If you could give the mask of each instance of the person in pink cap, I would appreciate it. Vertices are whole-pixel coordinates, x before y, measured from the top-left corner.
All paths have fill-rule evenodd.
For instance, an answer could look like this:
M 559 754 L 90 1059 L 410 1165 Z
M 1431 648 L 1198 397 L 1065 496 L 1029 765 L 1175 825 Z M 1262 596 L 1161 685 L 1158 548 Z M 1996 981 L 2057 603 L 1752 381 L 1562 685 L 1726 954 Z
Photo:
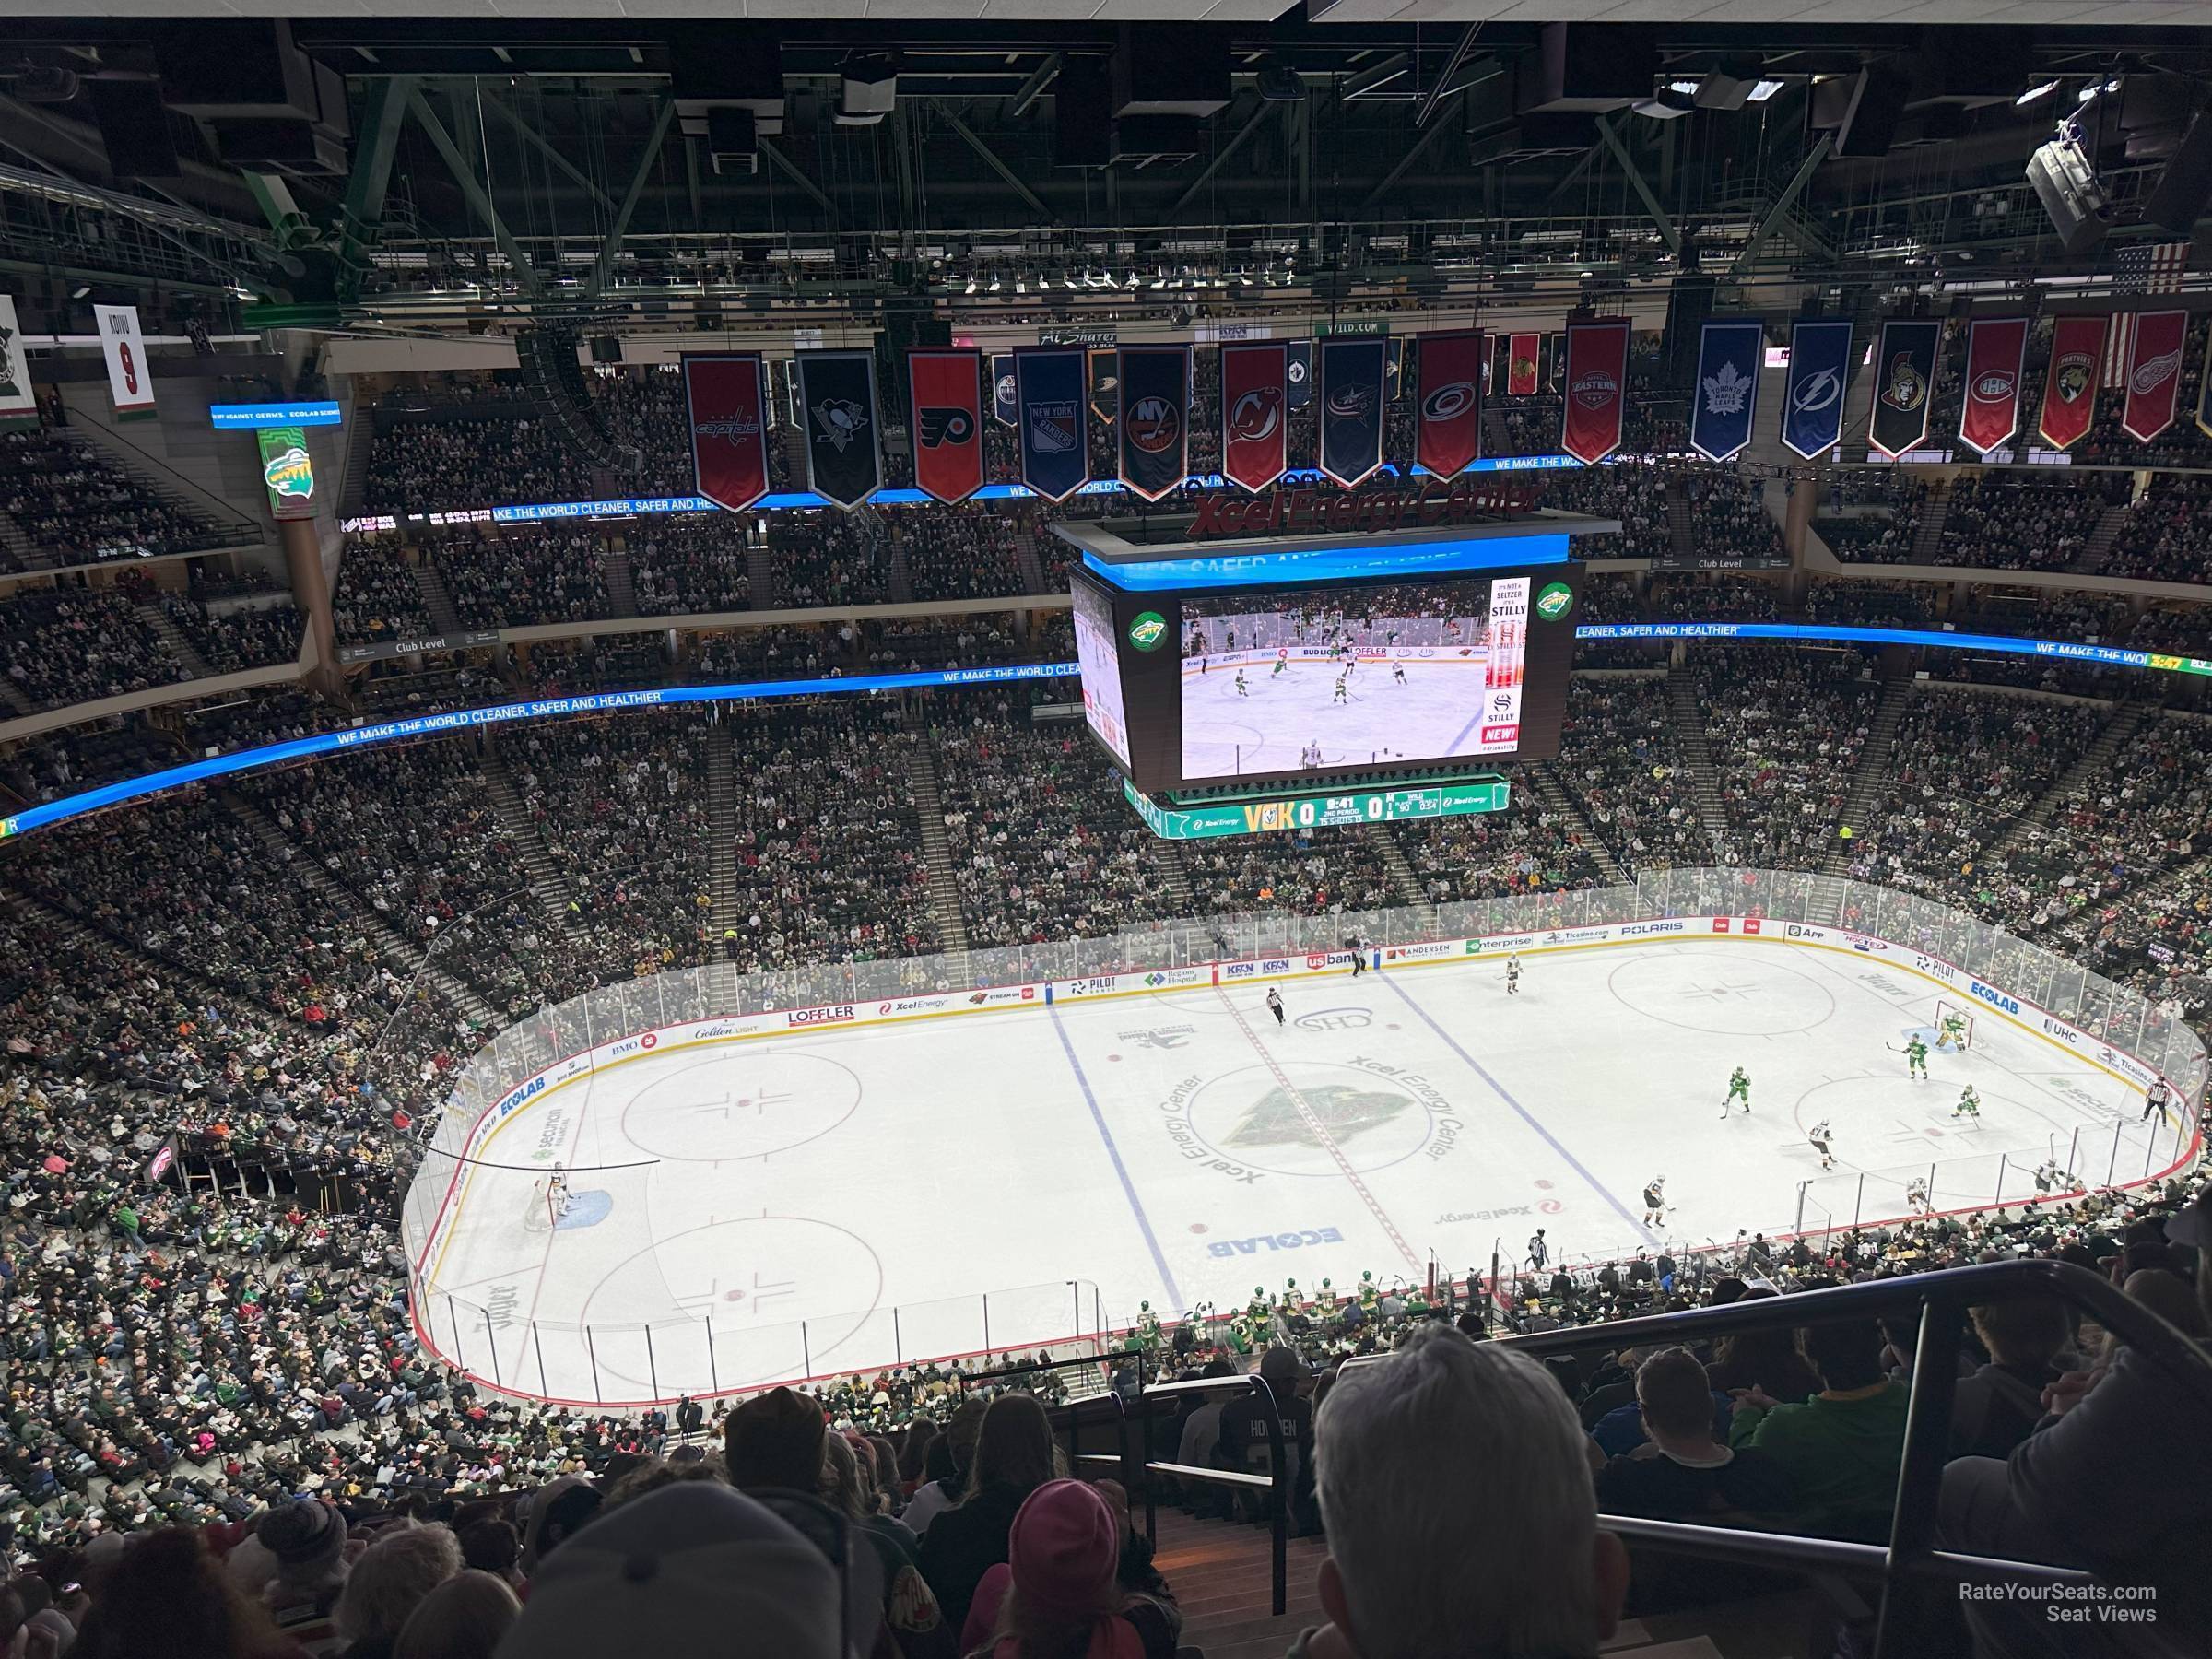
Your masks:
M 979 1585 L 962 1632 L 961 1652 L 974 1659 L 1147 1659 L 1146 1643 L 1133 1624 L 1119 1615 L 1124 1598 L 1117 1582 L 1123 1525 L 1107 1500 L 1087 1482 L 1057 1478 L 1035 1488 L 1018 1512 L 1009 1534 L 1009 1561 L 989 1569 Z

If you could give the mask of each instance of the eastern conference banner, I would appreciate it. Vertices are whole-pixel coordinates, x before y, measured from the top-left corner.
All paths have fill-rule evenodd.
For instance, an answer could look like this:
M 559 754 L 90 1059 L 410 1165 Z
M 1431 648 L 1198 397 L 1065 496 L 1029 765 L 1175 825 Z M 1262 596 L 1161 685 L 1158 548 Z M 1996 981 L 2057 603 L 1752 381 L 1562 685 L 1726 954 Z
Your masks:
M 107 370 L 112 406 L 121 418 L 140 418 L 156 415 L 153 383 L 135 306 L 93 306 Z
M 12 295 L 0 294 L 0 429 L 37 424 L 36 400 Z

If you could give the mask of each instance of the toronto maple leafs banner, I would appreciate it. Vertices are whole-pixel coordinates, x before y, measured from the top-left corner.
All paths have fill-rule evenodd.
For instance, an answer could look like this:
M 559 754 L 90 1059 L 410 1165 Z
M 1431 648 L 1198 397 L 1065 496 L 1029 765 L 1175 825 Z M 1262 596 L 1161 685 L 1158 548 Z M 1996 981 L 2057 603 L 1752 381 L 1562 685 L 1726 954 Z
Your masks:
M 2020 377 L 2023 365 L 2028 323 L 2026 318 L 1976 319 L 1970 325 L 1963 405 L 1959 430 L 1961 441 L 1983 456 L 2009 441 L 2017 429 Z
M 1562 448 L 1584 465 L 1594 465 L 1618 449 L 1622 440 L 1625 414 L 1625 378 L 1630 324 L 1626 317 L 1571 324 L 1567 331 L 1567 382 L 1562 406 Z
M 2189 313 L 2174 311 L 2136 314 L 2121 423 L 2123 430 L 2141 443 L 2148 443 L 2163 433 L 2175 418 Z
M 1187 476 L 1187 438 L 1191 349 L 1185 345 L 1150 346 L 1120 346 L 1121 414 L 1118 423 L 1120 478 L 1132 491 L 1152 501 L 1179 487 Z
M 1311 340 L 1299 340 L 1287 343 L 1287 377 L 1288 406 L 1294 410 L 1305 408 L 1312 403 L 1313 395 L 1313 346 Z
M 1377 470 L 1382 462 L 1386 342 L 1381 338 L 1324 339 L 1319 346 L 1318 392 L 1322 403 L 1318 463 L 1323 473 L 1347 488 L 1354 488 Z
M 1799 321 L 1793 325 L 1790 360 L 1783 401 L 1781 437 L 1786 446 L 1805 458 L 1815 458 L 1831 452 L 1841 443 L 1853 328 L 1849 321 Z
M 1011 353 L 999 353 L 991 358 L 994 418 L 1003 425 L 1013 427 L 1018 425 L 1013 357 Z
M 811 488 L 835 504 L 848 509 L 865 500 L 880 484 L 878 433 L 874 353 L 870 350 L 805 352 L 795 354 Z
M 1288 347 L 1284 341 L 1261 341 L 1220 346 L 1221 463 L 1224 475 L 1243 489 L 1258 492 L 1278 480 L 1287 466 L 1287 409 Z
M 948 503 L 962 500 L 979 489 L 983 482 L 982 355 L 971 349 L 927 348 L 909 352 L 910 419 L 916 486 L 934 498 Z
M 2046 371 L 2038 430 L 2044 442 L 2063 451 L 2087 435 L 2093 423 L 2100 381 L 2100 362 L 2105 349 L 2106 318 L 2100 316 L 2058 317 L 2053 327 L 2050 364 Z
M 1707 322 L 1703 326 L 1693 402 L 1691 445 L 1698 453 L 1716 462 L 1729 459 L 1747 446 L 1752 436 L 1758 380 L 1764 355 L 1764 328 L 1758 321 Z
M 1082 347 L 1018 347 L 1014 354 L 1023 484 L 1053 502 L 1066 499 L 1088 481 L 1087 354 Z
M 1480 383 L 1487 336 L 1477 332 L 1425 335 L 1419 338 L 1417 363 L 1419 382 L 1416 458 L 1419 465 L 1437 477 L 1450 478 L 1462 471 L 1479 455 L 1482 401 Z
M 769 478 L 765 440 L 768 399 L 760 355 L 748 353 L 686 354 L 682 359 L 697 494 L 731 512 L 744 512 L 769 491 Z
M 1876 379 L 1868 432 L 1870 445 L 1876 452 L 1892 460 L 1915 449 L 1927 436 L 1941 322 L 1927 320 L 1891 320 L 1883 324 L 1875 358 Z

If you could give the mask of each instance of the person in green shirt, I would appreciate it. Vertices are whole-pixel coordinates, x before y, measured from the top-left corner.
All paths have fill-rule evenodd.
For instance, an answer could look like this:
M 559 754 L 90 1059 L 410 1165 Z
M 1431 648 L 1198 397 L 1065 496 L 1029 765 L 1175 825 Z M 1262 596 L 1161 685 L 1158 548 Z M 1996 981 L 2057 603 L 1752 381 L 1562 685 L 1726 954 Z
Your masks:
M 1882 1365 L 1883 1336 L 1872 1321 L 1847 1321 L 1806 1328 L 1798 1333 L 1798 1348 L 1822 1382 L 1822 1391 L 1800 1405 L 1783 1405 L 1756 1387 L 1732 1390 L 1735 1406 L 1727 1441 L 1732 1449 L 1758 1448 L 1795 1494 L 1792 1512 L 1811 1529 L 1848 1538 L 1877 1541 L 1886 1536 L 1892 1511 L 1905 1430 L 1908 1390 L 1887 1375 Z

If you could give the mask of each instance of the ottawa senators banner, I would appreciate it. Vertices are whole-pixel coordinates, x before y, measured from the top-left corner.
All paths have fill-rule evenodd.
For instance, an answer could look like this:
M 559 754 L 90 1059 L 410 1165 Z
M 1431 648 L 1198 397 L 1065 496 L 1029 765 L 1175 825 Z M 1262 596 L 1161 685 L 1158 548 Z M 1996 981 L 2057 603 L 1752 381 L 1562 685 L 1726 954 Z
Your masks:
M 1566 390 L 1562 416 L 1562 448 L 1584 465 L 1596 465 L 1618 449 L 1621 441 L 1625 409 L 1625 377 L 1630 323 L 1625 317 L 1591 323 L 1571 324 L 1567 331 Z
M 1940 322 L 1894 320 L 1884 324 L 1875 357 L 1876 383 L 1869 425 L 1869 441 L 1873 449 L 1891 460 L 1916 448 L 1927 435 L 1930 405 L 1941 325 Z
M 2100 316 L 2068 316 L 2056 319 L 2053 331 L 2050 361 L 2045 377 L 2037 432 L 2044 442 L 2063 452 L 2087 435 L 2093 424 L 2100 380 L 2099 364 L 2105 347 L 2106 319 Z
M 2136 314 L 2127 371 L 2122 429 L 2139 442 L 2148 443 L 2166 430 L 2175 419 L 2188 318 L 2187 312 L 2173 311 Z
M 1159 346 L 1120 346 L 1121 413 L 1118 429 L 1121 479 L 1134 493 L 1153 501 L 1181 486 L 1188 476 L 1187 451 L 1191 348 L 1183 345 Z
M 1285 342 L 1260 341 L 1220 346 L 1220 445 L 1222 471 L 1229 479 L 1248 491 L 1257 492 L 1272 486 L 1286 469 L 1288 352 Z
M 982 356 L 977 351 L 953 348 L 932 348 L 909 351 L 910 419 L 916 486 L 935 499 L 948 503 L 961 501 L 980 488 L 983 480 L 982 417 Z
M 1318 464 L 1324 474 L 1348 488 L 1357 487 L 1381 466 L 1386 342 L 1380 337 L 1324 339 L 1318 344 L 1318 375 L 1321 407 Z
M 1542 342 L 1541 335 L 1515 333 L 1508 335 L 1508 360 L 1507 391 L 1509 395 L 1522 397 L 1535 395 L 1539 389 L 1540 378 L 1539 357 Z
M 744 512 L 769 491 L 765 429 L 765 391 L 759 353 L 688 354 L 682 357 L 697 492 L 719 507 L 734 512 Z
M 1418 345 L 1418 401 L 1416 458 L 1419 465 L 1439 477 L 1449 478 L 1463 471 L 1480 453 L 1481 371 L 1487 338 L 1479 332 L 1422 335 Z
M 2028 325 L 2026 319 L 1973 320 L 1970 327 L 1963 404 L 1959 428 L 1960 441 L 1983 456 L 2010 441 L 2018 428 L 2018 398 Z

